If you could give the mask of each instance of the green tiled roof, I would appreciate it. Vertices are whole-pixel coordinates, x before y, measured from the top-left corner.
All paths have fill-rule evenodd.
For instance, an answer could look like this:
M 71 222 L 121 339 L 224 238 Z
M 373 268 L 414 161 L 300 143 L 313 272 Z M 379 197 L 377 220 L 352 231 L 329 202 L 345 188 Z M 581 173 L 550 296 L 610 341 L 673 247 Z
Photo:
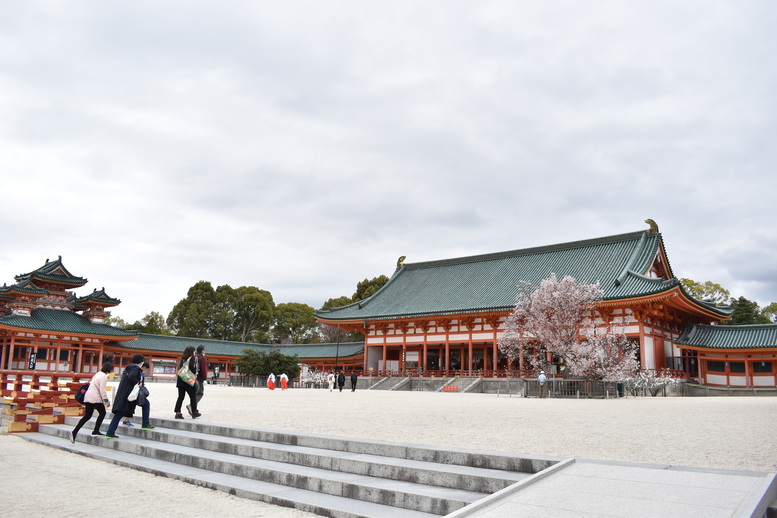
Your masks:
M 104 287 L 100 290 L 95 290 L 90 294 L 86 296 L 77 298 L 75 300 L 76 303 L 81 303 L 85 302 L 89 300 L 99 302 L 103 304 L 110 305 L 116 305 L 121 303 L 121 300 L 109 297 L 106 293 Z
M 344 358 L 362 355 L 364 351 L 364 342 L 349 342 L 337 344 L 330 343 L 312 344 L 287 345 L 279 346 L 279 350 L 284 354 L 289 356 L 296 355 L 301 359 L 310 358 Z
M 0 292 L 9 292 L 13 291 L 30 294 L 45 295 L 49 293 L 47 289 L 40 288 L 33 283 L 30 279 L 26 279 L 11 286 L 6 286 L 0 287 Z
M 777 324 L 749 325 L 705 325 L 697 324 L 686 327 L 674 343 L 680 346 L 708 349 L 777 349 Z
M 661 234 L 641 231 L 632 233 L 548 246 L 460 258 L 409 264 L 405 263 L 378 292 L 363 301 L 327 311 L 320 311 L 315 315 L 324 321 L 373 320 L 407 317 L 510 310 L 514 307 L 518 284 L 524 280 L 535 286 L 554 273 L 560 279 L 568 275 L 582 283 L 589 284 L 599 281 L 606 300 L 618 300 L 661 293 L 680 285 L 677 278 L 665 279 L 651 278 L 644 275 L 650 268 L 662 242 Z M 726 315 L 718 308 L 694 301 L 705 308 Z
M 282 354 L 290 356 L 297 355 L 299 359 L 312 358 L 334 358 L 338 356 L 342 358 L 363 354 L 364 348 L 363 342 L 353 342 L 334 344 L 273 345 L 227 341 L 149 334 L 140 334 L 136 340 L 109 344 L 115 347 L 141 351 L 153 351 L 182 353 L 188 345 L 196 348 L 200 344 L 205 346 L 206 354 L 212 355 L 238 357 L 242 355 L 245 349 L 250 349 L 259 352 L 270 352 L 278 349 Z
M 21 329 L 25 329 L 98 336 L 129 337 L 135 336 L 139 333 L 103 324 L 95 324 L 82 315 L 66 310 L 59 310 L 38 308 L 32 310 L 30 316 L 12 315 L 0 316 L 0 326 L 6 326 Z
M 88 282 L 85 278 L 73 276 L 63 265 L 61 255 L 58 259 L 51 261 L 48 260 L 43 266 L 29 273 L 15 276 L 16 281 L 20 281 L 28 279 L 37 278 L 69 284 L 82 285 Z

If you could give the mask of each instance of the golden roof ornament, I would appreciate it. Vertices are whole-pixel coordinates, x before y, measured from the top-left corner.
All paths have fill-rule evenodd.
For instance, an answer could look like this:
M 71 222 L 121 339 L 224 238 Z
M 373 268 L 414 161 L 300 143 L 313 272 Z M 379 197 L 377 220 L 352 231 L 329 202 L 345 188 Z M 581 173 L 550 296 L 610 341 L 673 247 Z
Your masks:
M 406 256 L 402 255 L 404 256 L 400 256 L 397 261 L 397 269 L 401 268 L 403 265 L 406 258 Z
M 648 234 L 655 234 L 659 233 L 659 229 L 656 223 L 653 219 L 647 219 L 646 218 L 645 223 L 649 224 L 649 228 L 647 231 Z

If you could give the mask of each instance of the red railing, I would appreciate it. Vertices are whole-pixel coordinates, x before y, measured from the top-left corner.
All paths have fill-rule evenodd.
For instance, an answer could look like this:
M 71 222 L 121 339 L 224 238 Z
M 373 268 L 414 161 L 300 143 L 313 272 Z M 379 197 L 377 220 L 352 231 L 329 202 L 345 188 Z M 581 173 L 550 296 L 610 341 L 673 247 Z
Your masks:
M 36 432 L 38 424 L 47 423 L 63 424 L 66 416 L 78 416 L 83 414 L 83 407 L 74 398 L 75 391 L 94 375 L 87 373 L 66 373 L 55 371 L 49 372 L 45 371 L 1 370 L 0 375 L 0 392 L 9 408 L 8 413 L 12 415 L 12 420 L 8 425 L 8 432 Z

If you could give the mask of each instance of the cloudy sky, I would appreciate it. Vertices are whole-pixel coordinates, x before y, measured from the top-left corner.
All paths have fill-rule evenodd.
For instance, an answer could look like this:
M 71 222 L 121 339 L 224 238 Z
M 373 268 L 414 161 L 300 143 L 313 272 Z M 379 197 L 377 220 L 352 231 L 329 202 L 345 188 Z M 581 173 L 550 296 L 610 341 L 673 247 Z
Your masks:
M 78 296 L 102 288 L 123 301 L 112 313 L 132 322 L 155 310 L 166 316 L 194 283 L 249 285 L 272 291 L 275 302 L 302 302 L 318 308 L 327 298 L 353 294 L 357 281 L 393 272 L 400 254 L 414 262 L 525 248 L 646 229 L 645 218 L 658 222 L 676 276 L 717 283 L 764 306 L 777 300 L 777 231 L 774 224 L 777 151 L 777 3 L 771 1 L 458 1 L 186 1 L 85 1 L 4 2 L 0 7 L 0 205 L 3 214 L 0 281 L 6 283 L 60 255 L 71 273 L 90 279 Z

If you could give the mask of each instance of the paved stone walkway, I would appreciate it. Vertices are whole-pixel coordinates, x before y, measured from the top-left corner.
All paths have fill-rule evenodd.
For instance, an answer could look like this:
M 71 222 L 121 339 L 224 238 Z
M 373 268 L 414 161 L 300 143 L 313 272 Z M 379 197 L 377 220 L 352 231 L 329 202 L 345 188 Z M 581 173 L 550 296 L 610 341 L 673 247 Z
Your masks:
M 680 468 L 665 466 L 579 460 L 517 491 L 506 490 L 494 496 L 490 504 L 469 512 L 451 515 L 457 518 L 467 516 L 483 518 L 548 517 L 560 518 L 573 517 L 685 518 L 690 517 L 719 518 L 765 516 L 767 506 L 777 498 L 777 475 L 773 474 Z

